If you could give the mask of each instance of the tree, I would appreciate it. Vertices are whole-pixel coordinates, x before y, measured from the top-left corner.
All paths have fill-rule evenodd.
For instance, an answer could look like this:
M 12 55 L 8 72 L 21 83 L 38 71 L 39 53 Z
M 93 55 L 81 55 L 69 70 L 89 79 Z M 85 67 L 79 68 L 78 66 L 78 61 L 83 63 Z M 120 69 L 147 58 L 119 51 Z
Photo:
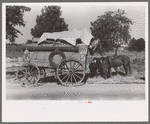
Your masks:
M 105 47 L 110 46 L 117 49 L 121 44 L 121 43 L 125 42 L 125 43 L 131 38 L 130 33 L 130 25 L 133 24 L 132 20 L 129 19 L 126 15 L 125 11 L 123 10 L 118 9 L 118 10 L 114 12 L 110 11 L 107 12 L 103 15 L 97 17 L 99 18 L 95 21 L 90 23 L 92 27 L 90 27 L 92 34 L 96 39 L 97 37 L 100 41 L 99 45 L 103 48 L 107 48 Z M 116 53 L 117 55 L 117 52 Z
M 68 25 L 65 23 L 64 18 L 59 17 L 62 15 L 61 7 L 59 6 L 50 6 L 46 7 L 46 5 L 41 11 L 42 14 L 38 16 L 37 15 L 36 22 L 36 26 L 35 24 L 34 28 L 31 29 L 31 34 L 35 37 L 41 37 L 41 35 L 45 32 L 51 32 L 49 33 L 56 32 L 67 31 L 68 29 Z
M 130 51 L 134 51 L 135 50 L 136 51 L 137 50 L 136 45 L 135 45 L 137 40 L 134 38 L 133 37 L 129 43 L 128 50 Z
M 133 38 L 131 41 L 130 41 L 128 50 L 131 51 L 138 51 L 136 52 L 143 51 L 145 48 L 145 40 L 142 38 L 140 38 L 137 40 Z
M 137 50 L 138 52 L 141 51 L 145 50 L 145 40 L 143 38 L 139 38 L 137 41 Z
M 18 36 L 18 34 L 21 34 L 22 36 L 22 33 L 14 27 L 18 26 L 23 26 L 23 27 L 25 26 L 25 22 L 23 18 L 24 14 L 25 11 L 29 11 L 32 10 L 28 7 L 22 6 L 6 6 L 6 39 L 7 39 L 11 42 L 15 42 L 15 38 L 19 37 Z

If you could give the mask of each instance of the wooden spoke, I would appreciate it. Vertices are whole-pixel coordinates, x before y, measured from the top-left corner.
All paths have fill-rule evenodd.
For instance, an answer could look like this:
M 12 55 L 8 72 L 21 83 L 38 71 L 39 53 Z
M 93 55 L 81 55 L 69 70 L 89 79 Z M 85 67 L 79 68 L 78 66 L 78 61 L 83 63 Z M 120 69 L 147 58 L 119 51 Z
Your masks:
M 34 85 L 36 82 L 37 79 L 38 81 L 38 77 L 36 76 L 34 76 Z
M 64 73 L 68 72 L 70 70 L 64 69 L 62 69 L 61 72 Z
M 72 75 L 75 81 L 76 83 L 77 81 L 74 75 Z
M 64 73 L 62 74 L 57 74 L 60 75 L 64 75 L 69 73 Z
M 71 81 L 71 85 L 73 83 L 72 80 L 72 75 L 70 75 Z
M 69 71 L 69 68 L 66 62 L 65 65 Z
M 68 77 L 66 81 L 67 83 L 68 81 L 70 76 L 68 74 Z
M 30 82 L 31 81 L 33 80 L 31 79 L 35 78 L 30 76 L 31 78 Z
M 27 77 L 26 79 L 29 83 L 31 80 L 30 81 Z
M 75 67 L 75 63 L 77 62 L 73 61 L 74 62 L 73 65 L 73 69 Z
M 60 69 L 68 69 L 65 67 L 69 67 L 65 65 L 67 64 L 66 63 L 62 63 L 62 66 L 61 64 Z
M 79 63 L 78 65 L 74 70 L 74 71 L 78 69 L 81 65 Z
M 71 61 L 69 61 L 70 65 L 70 68 L 72 68 Z
M 24 73 L 26 73 L 26 71 L 20 70 L 18 70 Z
M 29 68 L 30 68 L 28 64 L 27 68 L 27 72 L 29 72 Z
M 77 69 L 80 65 L 81 64 L 77 63 L 74 69 Z
M 32 69 L 36 67 L 33 66 L 29 72 L 32 72 Z
M 79 78 L 80 79 L 82 78 L 80 77 L 76 74 L 74 73 L 73 75 Z
M 61 80 L 63 81 L 69 74 L 68 74 Z
M 76 71 L 79 69 L 80 66 L 81 68 L 80 64 L 78 67 L 73 70 Z
M 82 70 L 77 69 L 79 70 L 74 70 L 74 72 L 77 72 L 75 73 L 79 72 L 83 72 L 85 70 L 80 69 Z
M 34 79 L 36 80 L 40 79 L 36 76 L 34 76 Z M 35 82 L 36 82 L 36 81 L 35 80 Z

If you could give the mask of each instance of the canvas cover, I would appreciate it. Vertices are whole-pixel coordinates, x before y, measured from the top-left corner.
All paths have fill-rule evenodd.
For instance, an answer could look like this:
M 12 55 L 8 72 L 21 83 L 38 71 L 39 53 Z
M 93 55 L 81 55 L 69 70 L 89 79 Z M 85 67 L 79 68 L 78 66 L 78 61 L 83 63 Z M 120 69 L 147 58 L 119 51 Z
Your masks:
M 56 41 L 57 39 L 61 39 L 66 41 L 70 44 L 74 45 L 75 47 L 76 43 L 76 39 L 80 38 L 82 42 L 86 45 L 89 45 L 90 41 L 93 37 L 91 33 L 85 28 L 84 29 L 80 31 L 76 29 L 75 29 L 72 31 L 65 31 L 61 32 L 47 33 L 49 32 L 43 33 L 43 34 L 40 38 L 38 42 L 38 44 L 40 44 L 46 40 L 49 39 L 54 39 Z

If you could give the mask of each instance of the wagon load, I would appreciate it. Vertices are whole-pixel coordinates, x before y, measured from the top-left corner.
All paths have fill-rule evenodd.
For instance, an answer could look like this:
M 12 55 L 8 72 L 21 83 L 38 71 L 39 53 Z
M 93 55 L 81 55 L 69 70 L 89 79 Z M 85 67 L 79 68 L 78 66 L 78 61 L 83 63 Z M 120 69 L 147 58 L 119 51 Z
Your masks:
M 93 37 L 90 32 L 86 29 L 79 31 L 75 29 L 72 31 L 57 32 L 51 33 L 43 33 L 43 34 L 40 38 L 36 46 L 24 46 L 24 49 L 27 49 L 30 53 L 30 59 L 29 61 L 24 63 L 21 68 L 22 69 L 18 70 L 17 76 L 18 80 L 20 80 L 22 86 L 24 86 L 27 82 L 30 84 L 34 85 L 38 83 L 41 78 L 41 74 L 44 78 L 46 74 L 46 69 L 53 70 L 54 74 L 55 74 L 55 78 L 57 78 L 63 86 L 70 86 L 70 85 L 74 86 L 81 85 L 85 75 L 86 69 L 86 63 L 87 47 Z M 21 80 L 23 76 L 24 81 L 22 82 Z M 42 64 L 42 66 L 40 65 L 38 63 Z M 49 65 L 47 66 L 43 66 L 44 65 Z
M 74 46 L 76 45 L 76 39 L 79 39 L 80 38 L 82 42 L 86 45 L 88 45 L 90 41 L 93 37 L 90 32 L 86 29 L 84 29 L 80 31 L 79 31 L 76 29 L 72 30 L 74 31 L 65 31 L 61 32 L 47 33 L 43 33 L 43 34 L 40 38 L 38 42 L 38 44 L 40 44 L 46 40 L 47 39 L 54 39 L 56 42 L 59 38 L 59 40 L 64 40 L 61 42 L 65 41 L 63 42 L 67 41 L 65 42 Z

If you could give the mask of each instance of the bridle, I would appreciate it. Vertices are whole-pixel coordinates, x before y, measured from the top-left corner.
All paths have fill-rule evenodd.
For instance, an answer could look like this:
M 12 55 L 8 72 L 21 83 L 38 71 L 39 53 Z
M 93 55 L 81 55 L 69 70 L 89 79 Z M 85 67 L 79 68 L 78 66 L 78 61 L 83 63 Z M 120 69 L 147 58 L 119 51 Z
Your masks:
M 92 49 L 92 51 L 93 56 L 96 50 L 99 45 L 100 40 L 98 39 L 94 39 L 96 40 L 92 40 L 89 45 L 88 47 L 91 51 Z M 93 44 L 94 44 L 94 45 L 93 46 Z

